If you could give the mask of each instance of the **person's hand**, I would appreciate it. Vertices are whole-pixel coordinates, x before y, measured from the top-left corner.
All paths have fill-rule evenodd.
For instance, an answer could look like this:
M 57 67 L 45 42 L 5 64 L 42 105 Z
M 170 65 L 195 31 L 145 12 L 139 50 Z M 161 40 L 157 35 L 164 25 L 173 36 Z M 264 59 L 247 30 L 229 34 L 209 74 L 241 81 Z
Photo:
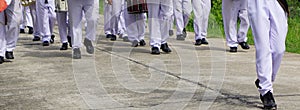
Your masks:
M 108 4 L 112 5 L 112 0 L 107 0 Z

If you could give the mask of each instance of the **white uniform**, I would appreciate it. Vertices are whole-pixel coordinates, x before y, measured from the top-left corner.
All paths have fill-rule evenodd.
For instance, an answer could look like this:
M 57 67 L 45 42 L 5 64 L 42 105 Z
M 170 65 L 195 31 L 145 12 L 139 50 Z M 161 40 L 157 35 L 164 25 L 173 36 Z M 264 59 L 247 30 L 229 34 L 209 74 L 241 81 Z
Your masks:
M 176 34 L 177 35 L 183 34 L 183 29 L 187 26 L 189 19 L 190 16 L 193 8 L 192 7 L 191 0 L 173 0 L 174 4 L 174 14 L 176 21 L 176 25 L 177 29 Z M 199 7 L 199 4 L 196 5 Z M 202 9 L 201 11 L 203 11 Z
M 144 40 L 145 32 L 145 28 L 146 24 L 145 19 L 145 15 L 144 13 L 138 14 L 128 14 L 127 10 L 124 10 L 125 17 L 127 30 L 129 42 L 130 41 L 132 42 L 136 40 L 136 41 L 141 42 L 139 41 Z
M 12 0 L 11 4 L 4 11 L 0 13 L 0 56 L 4 56 L 4 55 L 6 51 L 11 52 L 15 49 L 17 41 L 19 34 L 19 26 L 22 18 L 22 12 L 19 0 Z M 5 13 L 7 17 L 7 25 L 5 25 Z
M 118 33 L 118 22 L 119 24 L 122 9 L 122 5 L 124 5 L 124 0 L 119 1 L 115 0 L 113 0 L 112 3 L 112 5 L 110 5 L 107 3 L 105 3 L 104 13 L 104 17 L 105 27 L 104 25 L 105 34 L 110 34 L 117 35 Z
M 68 15 L 67 17 L 68 13 L 66 12 L 57 12 L 56 15 L 57 15 L 57 19 L 59 32 L 61 43 L 66 43 L 68 42 L 67 37 L 67 36 L 71 36 L 70 25 L 69 27 L 68 20 Z
M 125 9 L 126 11 L 125 7 L 127 7 L 125 2 L 127 1 L 123 0 L 121 13 L 120 14 L 120 18 L 118 22 L 118 35 L 123 36 L 127 36 L 126 22 L 125 17 Z
M 211 8 L 211 0 L 193 0 L 192 2 L 193 6 L 193 10 L 195 18 L 194 19 L 194 26 L 195 36 L 195 40 L 206 38 L 207 36 L 208 21 Z
M 236 47 L 242 42 L 247 42 L 247 33 L 250 25 L 249 22 L 247 8 L 247 4 L 248 0 L 223 0 L 222 3 L 222 11 L 224 27 L 225 34 L 227 42 L 227 45 L 230 47 Z M 240 20 L 240 26 L 238 32 L 237 30 L 237 26 L 238 16 Z
M 281 60 L 284 54 L 285 50 L 285 42 L 288 29 L 287 19 L 287 15 L 283 9 L 277 1 L 278 0 L 249 0 L 249 17 L 253 34 L 254 36 L 256 51 L 256 66 L 258 79 L 260 80 L 259 85 L 262 88 L 258 90 L 262 96 L 269 91 L 273 92 L 273 88 L 272 85 L 280 66 Z
M 31 13 L 29 7 L 23 7 L 22 5 L 22 13 L 23 11 L 22 18 L 23 18 L 21 22 L 20 29 L 24 29 L 27 27 L 25 26 L 32 27 L 33 27 L 33 25 Z
M 33 35 L 38 37 L 42 36 L 41 35 L 40 29 L 37 17 L 37 10 L 36 5 L 37 7 L 37 1 L 36 3 L 29 6 L 29 7 L 31 14 L 32 21 L 33 25 L 34 32 Z
M 41 31 L 42 40 L 45 41 L 50 41 L 50 38 L 53 32 L 53 29 L 55 22 L 56 17 L 55 12 L 55 7 L 54 0 L 37 0 L 37 14 L 38 24 Z
M 82 23 L 83 15 L 85 16 L 86 22 L 86 37 L 88 40 L 95 41 L 96 35 L 96 31 L 97 21 L 99 14 L 99 1 L 97 0 L 68 0 L 68 5 L 69 11 L 68 9 L 69 15 L 69 19 L 72 32 L 72 48 L 80 48 L 82 45 Z
M 169 38 L 169 28 L 170 24 L 169 23 L 171 16 L 173 13 L 173 9 L 172 0 L 149 0 L 147 1 L 148 11 L 148 20 L 150 36 L 150 44 L 152 47 L 156 47 L 160 48 L 161 44 L 163 44 L 167 43 L 167 39 Z

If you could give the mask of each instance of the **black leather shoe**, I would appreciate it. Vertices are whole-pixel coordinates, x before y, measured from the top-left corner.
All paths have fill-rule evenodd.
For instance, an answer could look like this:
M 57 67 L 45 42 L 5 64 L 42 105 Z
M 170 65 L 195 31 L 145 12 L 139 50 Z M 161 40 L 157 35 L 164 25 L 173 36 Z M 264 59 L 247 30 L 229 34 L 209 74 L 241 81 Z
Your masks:
M 28 26 L 29 29 L 28 34 L 33 34 L 34 32 L 33 28 Z
M 172 52 L 170 48 L 169 48 L 167 43 L 163 44 L 161 44 L 161 47 L 162 51 L 166 52 L 167 53 Z
M 81 53 L 79 48 L 74 48 L 73 51 L 73 59 L 81 59 Z
M 209 45 L 207 44 L 209 44 L 207 40 L 204 38 L 201 39 L 201 44 Z
M 230 47 L 229 53 L 230 52 L 234 53 L 237 52 L 237 47 Z
M 86 38 L 84 40 L 84 45 L 86 46 L 86 50 L 89 54 L 93 54 L 94 52 L 94 48 L 92 44 L 91 40 L 90 40 Z
M 44 41 L 42 45 L 45 46 L 49 46 L 50 45 L 49 41 Z
M 195 43 L 196 47 L 197 46 L 201 45 L 201 39 L 197 39 Z
M 239 44 L 242 48 L 243 49 L 250 49 L 250 46 L 246 43 L 248 42 L 240 42 Z
M 142 41 L 141 39 L 139 43 L 140 45 L 141 46 L 145 46 L 146 44 L 146 43 L 142 38 Z
M 264 108 L 264 109 L 269 110 L 276 110 L 277 109 L 277 105 L 274 98 L 272 93 L 271 93 L 269 90 L 266 94 L 260 97 L 262 101 Z
M 112 35 L 110 39 L 112 41 L 116 41 L 117 37 L 116 35 Z
M 25 29 L 20 29 L 20 33 L 24 34 L 25 33 Z
M 67 36 L 67 39 L 70 47 L 72 47 L 72 41 L 71 36 Z
M 6 51 L 5 55 L 6 59 L 14 59 L 14 56 L 12 50 L 11 52 L 7 51 Z
M 133 41 L 131 46 L 134 47 L 138 47 L 138 43 L 140 43 L 136 40 Z
M 180 40 L 184 41 L 185 39 L 184 35 L 182 34 L 180 34 L 176 36 L 176 40 Z
M 108 34 L 107 33 L 106 38 L 110 38 L 114 35 L 111 34 Z
M 183 37 L 186 38 L 187 36 L 186 28 L 184 28 L 182 34 L 183 32 Z
M 0 56 L 0 64 L 4 63 L 4 57 L 2 56 Z
M 33 41 L 40 41 L 41 40 L 39 36 L 34 36 Z
M 51 35 L 50 43 L 53 44 L 54 42 L 55 35 Z
M 159 48 L 157 47 L 152 47 L 151 52 L 151 54 L 155 55 L 159 55 L 160 53 Z
M 67 50 L 68 48 L 68 43 L 63 43 L 60 49 L 61 50 Z

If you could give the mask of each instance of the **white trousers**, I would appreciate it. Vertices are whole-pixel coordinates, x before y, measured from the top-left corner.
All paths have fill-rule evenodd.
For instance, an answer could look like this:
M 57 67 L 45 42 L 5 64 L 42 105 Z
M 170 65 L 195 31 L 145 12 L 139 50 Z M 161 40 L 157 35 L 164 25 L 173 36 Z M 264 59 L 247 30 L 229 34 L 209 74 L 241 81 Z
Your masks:
M 52 35 L 53 31 L 54 23 L 55 25 L 56 16 L 54 10 L 55 12 L 55 5 L 54 0 L 48 0 L 48 2 L 46 5 L 45 0 L 38 0 L 36 1 L 37 5 L 37 15 L 38 23 L 40 30 L 43 42 L 44 41 L 50 41 L 50 36 Z
M 222 12 L 224 27 L 225 34 L 227 42 L 227 45 L 230 47 L 237 47 L 239 42 L 246 42 L 247 40 L 247 33 L 250 25 L 249 22 L 247 8 L 248 3 L 247 1 L 249 0 L 222 0 Z M 237 26 L 238 16 L 240 20 L 240 24 L 238 32 L 237 30 Z
M 261 88 L 259 91 L 261 95 L 265 94 L 269 91 L 273 92 L 272 82 L 274 81 L 279 69 L 282 57 L 283 57 L 285 49 L 285 42 L 288 29 L 287 19 L 287 15 L 277 1 L 278 0 L 249 0 L 249 17 L 254 37 L 256 50 L 256 63 L 257 75 L 260 82 L 259 84 Z
M 193 10 L 195 18 L 194 19 L 194 26 L 195 36 L 195 40 L 205 38 L 207 37 L 207 35 L 208 21 L 211 8 L 211 0 L 193 0 L 192 2 L 193 6 Z
M 17 41 L 19 34 L 19 27 L 22 17 L 21 19 L 22 12 L 19 0 L 12 0 L 11 4 L 8 7 L 5 11 L 1 12 L 0 15 L 0 56 L 4 56 L 5 52 L 8 51 L 12 51 L 15 49 Z M 7 18 L 7 25 L 5 25 L 5 14 Z
M 139 41 L 144 39 L 145 33 L 145 29 L 146 23 L 144 17 L 145 17 L 144 14 L 128 14 L 127 11 L 124 11 L 125 13 L 126 24 L 128 36 L 128 38 L 132 43 L 135 39 L 136 40 L 139 42 Z
M 146 2 L 148 2 L 147 6 L 148 6 L 148 19 L 150 38 L 150 45 L 153 47 L 160 47 L 160 45 L 166 43 L 168 38 L 169 38 L 169 32 L 170 20 L 171 16 L 173 13 L 173 5 L 172 0 L 149 0 Z
M 22 8 L 22 14 L 23 12 L 22 17 L 20 28 L 23 29 L 27 28 L 26 27 L 26 26 L 33 27 L 33 25 L 31 13 L 29 7 L 25 7 L 21 6 Z
M 176 21 L 176 25 L 177 29 L 176 34 L 178 35 L 183 34 L 183 29 L 187 26 L 189 19 L 190 16 L 192 11 L 192 7 L 191 0 L 173 0 L 174 8 L 174 14 Z M 198 6 L 199 8 L 199 3 Z
M 57 19 L 59 32 L 61 43 L 66 43 L 67 41 L 67 36 L 71 36 L 71 32 L 70 27 L 68 23 L 68 16 L 67 18 L 68 13 L 66 12 L 57 12 L 56 15 L 57 15 Z
M 126 10 L 127 5 L 126 7 L 127 3 L 124 1 L 126 0 L 122 1 L 125 3 L 122 3 L 122 8 L 120 14 L 120 18 L 118 22 L 118 34 L 127 35 L 126 23 L 125 16 L 125 9 L 127 14 L 127 8 Z
M 82 24 L 83 14 L 85 15 L 86 23 L 86 38 L 92 41 L 95 41 L 96 37 L 96 32 L 97 20 L 99 16 L 99 1 L 97 0 L 70 0 L 68 1 L 69 15 L 69 19 L 72 32 L 72 48 L 80 48 L 82 45 Z
M 124 2 L 124 0 L 119 1 L 115 0 L 113 0 L 113 4 L 111 5 L 110 5 L 106 3 L 105 4 L 104 13 L 104 17 L 105 21 L 104 19 L 105 27 L 104 25 L 105 34 L 114 34 L 114 35 L 118 34 L 118 22 L 119 24 L 122 8 L 122 6 Z
M 36 5 L 38 4 L 33 4 L 29 6 L 31 14 L 31 16 L 33 24 L 34 33 L 32 34 L 35 36 L 41 36 L 40 28 L 41 29 L 39 26 L 38 19 L 37 18 L 37 14 Z

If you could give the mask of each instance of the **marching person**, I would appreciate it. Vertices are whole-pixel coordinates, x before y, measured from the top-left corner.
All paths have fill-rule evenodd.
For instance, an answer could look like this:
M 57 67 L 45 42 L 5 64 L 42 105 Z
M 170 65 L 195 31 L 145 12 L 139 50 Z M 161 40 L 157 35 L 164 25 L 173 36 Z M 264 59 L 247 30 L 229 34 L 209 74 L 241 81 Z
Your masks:
M 191 0 L 173 0 L 174 4 L 174 14 L 176 21 L 176 29 L 177 27 L 176 35 L 176 39 L 179 40 L 185 40 L 186 36 L 187 36 L 186 29 L 185 29 L 189 21 L 189 17 L 190 17 L 192 11 L 192 7 Z M 199 4 L 197 4 L 197 7 L 199 7 Z M 199 10 L 199 11 L 203 11 L 204 10 Z M 197 12 L 198 12 L 198 11 L 194 11 Z
M 86 37 L 84 40 L 84 45 L 86 46 L 86 50 L 89 54 L 93 54 L 94 52 L 94 48 L 92 42 L 93 41 L 95 41 L 96 37 L 96 32 L 97 20 L 99 15 L 98 11 L 99 7 L 99 0 L 68 0 L 68 5 L 69 11 L 68 9 L 69 15 L 69 19 L 72 32 L 72 39 L 73 57 L 75 59 L 80 59 L 81 57 L 81 53 L 80 48 L 82 44 L 81 42 L 82 40 L 82 24 L 83 14 L 84 14 L 86 21 Z M 111 0 L 108 1 L 111 2 Z
M 119 27 L 118 25 L 121 18 L 120 18 L 121 16 L 122 6 L 124 2 L 124 0 L 118 1 L 112 1 L 112 5 L 109 4 L 107 0 L 105 0 L 104 17 L 104 24 L 105 22 L 104 28 L 106 36 L 106 38 L 110 38 L 112 40 L 110 41 L 114 41 L 118 38 L 116 36 L 118 33 Z
M 8 6 L 4 11 L 0 12 L 0 63 L 1 65 L 4 61 L 4 54 L 6 58 L 7 59 L 14 59 L 13 50 L 15 49 L 17 41 L 19 34 L 19 26 L 22 18 L 22 12 L 19 0 L 11 0 L 11 2 Z
M 148 17 L 149 23 L 148 21 L 149 26 L 150 40 L 151 50 L 151 54 L 157 55 L 161 53 L 160 52 L 159 48 L 166 53 L 170 53 L 171 51 L 167 43 L 167 39 L 169 38 L 169 23 L 171 16 L 173 13 L 173 7 L 172 0 L 149 0 L 147 1 L 148 11 Z
M 128 38 L 126 25 L 125 14 L 125 6 L 126 8 L 125 4 L 126 6 L 125 2 L 127 1 L 123 0 L 124 3 L 122 3 L 122 9 L 120 14 L 120 18 L 118 22 L 118 32 L 119 38 L 125 38 L 125 39 L 122 40 L 126 41 L 126 37 Z
M 286 0 L 249 0 L 249 17 L 254 39 L 256 50 L 256 69 L 258 78 L 255 82 L 256 85 L 260 94 L 260 98 L 262 102 L 265 109 L 272 109 L 272 110 L 277 108 L 273 94 L 273 82 L 274 82 L 280 66 L 281 61 L 285 51 L 285 42 L 288 29 L 287 18 L 288 12 L 288 8 Z
M 248 0 L 223 0 L 222 3 L 222 12 L 224 27 L 225 34 L 227 42 L 227 44 L 230 48 L 230 51 L 228 52 L 237 52 L 237 49 L 238 45 L 241 45 L 242 49 L 250 49 L 249 45 L 247 43 L 247 33 L 250 25 L 249 22 L 247 9 L 248 5 Z M 237 32 L 237 28 L 238 16 L 240 20 L 240 24 L 239 29 Z
M 32 41 L 40 41 L 41 32 L 40 30 L 42 29 L 40 29 L 37 17 L 37 10 L 36 6 L 37 8 L 37 4 L 36 2 L 28 6 L 29 7 L 32 20 L 33 28 L 33 33 L 34 39 L 33 37 Z
M 33 32 L 33 26 L 31 13 L 29 7 L 26 7 L 22 6 L 22 14 L 23 12 L 22 17 L 20 28 L 20 33 L 25 33 L 25 29 L 26 27 L 30 30 L 28 30 L 28 34 L 33 34 L 34 30 Z
M 193 0 L 193 10 L 195 18 L 194 17 L 194 22 L 195 40 L 195 45 L 208 44 L 208 42 L 206 38 L 207 36 L 208 21 L 211 8 L 211 0 Z M 200 3 L 200 7 L 199 5 Z
M 71 40 L 71 32 L 70 27 L 68 23 L 67 1 L 55 0 L 56 4 L 55 6 L 56 10 L 55 9 L 56 13 L 56 14 L 58 26 L 60 38 L 62 45 L 60 49 L 61 50 L 67 50 L 68 48 L 68 43 L 69 41 L 69 46 L 72 47 Z
M 143 46 L 147 45 L 146 44 L 145 40 L 144 40 L 146 24 L 145 18 L 145 14 L 144 12 L 138 13 L 128 13 L 127 9 L 124 10 L 125 17 L 128 36 L 128 40 L 132 43 L 132 47 Z M 127 6 L 127 2 L 125 2 L 125 6 Z M 131 6 L 129 6 L 126 8 L 131 8 Z
M 42 41 L 42 45 L 44 46 L 48 46 L 51 44 L 49 43 L 54 43 L 54 38 L 55 36 L 53 34 L 53 29 L 55 22 L 56 16 L 54 11 L 55 9 L 55 5 L 54 0 L 37 0 L 37 17 L 39 25 L 41 31 Z

